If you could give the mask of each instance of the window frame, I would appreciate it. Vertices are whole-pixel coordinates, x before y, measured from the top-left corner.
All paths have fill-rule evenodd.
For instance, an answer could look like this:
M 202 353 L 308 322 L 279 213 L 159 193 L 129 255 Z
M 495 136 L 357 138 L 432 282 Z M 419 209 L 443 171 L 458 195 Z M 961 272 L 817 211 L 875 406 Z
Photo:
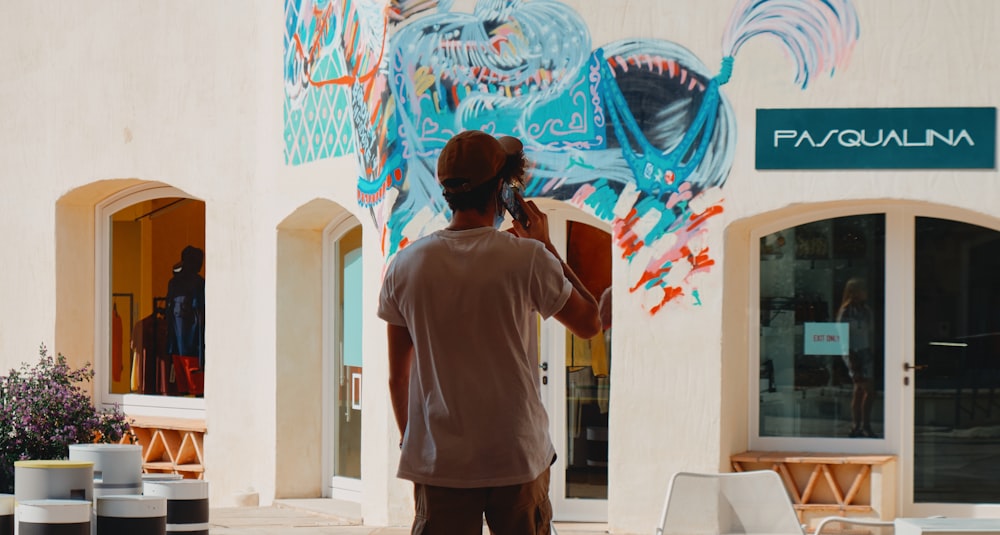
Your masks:
M 111 251 L 112 227 L 110 223 L 112 215 L 122 209 L 137 203 L 164 197 L 189 198 L 195 200 L 201 200 L 173 187 L 157 183 L 145 183 L 122 190 L 97 204 L 95 208 L 95 260 L 94 373 L 94 396 L 97 403 L 106 408 L 116 405 L 124 412 L 131 416 L 174 417 L 205 419 L 205 397 L 197 398 L 140 394 L 116 394 L 109 391 L 109 370 L 111 350 L 110 330 L 111 282 Z
M 885 292 L 884 371 L 883 400 L 885 427 L 884 436 L 874 439 L 859 440 L 850 438 L 830 437 L 761 436 L 759 432 L 760 419 L 759 415 L 760 323 L 760 241 L 762 237 L 808 223 L 843 217 L 871 214 L 884 214 L 886 232 L 885 273 L 893 273 L 900 269 L 897 252 L 890 253 L 891 244 L 890 237 L 899 231 L 901 215 L 899 209 L 887 205 L 854 204 L 847 206 L 821 208 L 773 218 L 753 227 L 749 234 L 748 283 L 749 315 L 747 340 L 749 344 L 747 423 L 747 441 L 749 450 L 778 451 L 836 451 L 846 453 L 882 453 L 898 444 L 900 434 L 899 425 L 890 425 L 892 414 L 899 414 L 900 387 L 895 362 L 902 351 L 892 333 L 898 333 L 899 307 L 894 305 L 898 300 L 892 294 L 900 290 L 900 284 L 886 282 Z
M 567 388 L 564 365 L 566 357 L 567 329 L 553 318 L 541 320 L 538 340 L 540 361 L 548 363 L 548 372 L 538 372 L 548 376 L 548 381 L 541 386 L 542 401 L 549 418 L 549 433 L 558 454 L 556 461 L 551 467 L 550 494 L 557 519 L 574 522 L 607 522 L 609 499 L 566 498 L 566 480 L 568 456 L 565 451 L 568 438 L 566 428 L 567 415 L 566 398 Z M 552 244 L 565 258 L 567 245 L 566 223 L 572 222 L 585 224 L 612 235 L 611 268 L 613 289 L 615 284 L 616 256 L 612 225 L 566 202 L 547 198 L 531 198 L 545 214 L 547 214 Z M 512 225 L 508 216 L 499 229 L 507 231 Z M 612 408 L 611 417 L 618 413 Z M 612 454 L 609 448 L 609 463 Z
M 904 219 L 898 254 L 911 259 L 900 283 L 912 290 L 900 300 L 900 309 L 912 311 L 901 331 L 902 342 L 906 345 L 904 355 L 912 357 L 915 353 L 915 327 L 912 315 L 916 305 L 913 289 L 916 283 L 915 264 L 912 260 L 916 253 L 916 217 L 927 217 L 978 226 L 1000 232 L 1000 218 L 966 209 L 941 205 L 906 205 L 901 210 Z M 1000 514 L 1000 506 L 995 503 L 966 503 L 914 502 L 914 428 L 915 404 L 912 400 L 914 389 L 905 393 L 910 399 L 904 403 L 901 397 L 901 407 L 898 413 L 902 430 L 900 446 L 897 450 L 899 458 L 899 495 L 901 513 L 910 516 L 944 515 L 949 516 L 988 516 Z M 898 382 L 902 382 L 902 360 L 896 366 Z M 912 358 L 906 358 L 907 362 L 913 363 Z
M 912 466 L 913 407 L 912 391 L 903 386 L 903 363 L 912 358 L 914 347 L 915 226 L 917 217 L 931 217 L 979 226 L 1000 231 L 1000 218 L 960 207 L 911 201 L 865 200 L 836 206 L 796 207 L 768 215 L 749 230 L 747 253 L 747 286 L 748 304 L 747 333 L 749 366 L 747 376 L 747 447 L 752 450 L 777 451 L 836 451 L 846 453 L 874 453 L 897 452 L 902 467 Z M 885 357 L 884 389 L 885 435 L 879 439 L 858 440 L 849 438 L 796 437 L 760 437 L 759 432 L 760 420 L 758 400 L 760 356 L 760 239 L 769 234 L 814 221 L 874 213 L 885 214 L 885 324 L 883 353 Z M 907 492 L 912 490 L 912 480 L 905 480 L 900 490 Z
M 334 380 L 335 375 L 339 378 L 340 371 L 336 364 L 342 356 L 343 328 L 339 318 L 342 313 L 339 304 L 341 297 L 336 277 L 343 277 L 343 267 L 340 261 L 341 241 L 349 232 L 358 227 L 362 229 L 362 262 L 364 262 L 364 227 L 360 220 L 348 212 L 341 212 L 322 231 L 322 280 L 321 284 L 322 300 L 322 406 L 321 410 L 322 426 L 321 432 L 323 448 L 321 461 L 322 483 L 322 495 L 355 503 L 362 502 L 362 480 L 335 475 L 337 439 L 336 433 L 338 382 Z
M 749 366 L 747 370 L 747 447 L 752 450 L 860 453 L 889 453 L 897 456 L 897 475 L 890 484 L 896 485 L 897 505 L 900 514 L 911 516 L 942 514 L 953 516 L 988 514 L 1000 510 L 1000 506 L 993 504 L 913 503 L 914 423 L 914 390 L 903 386 L 903 362 L 910 362 L 914 354 L 915 266 L 915 229 L 917 217 L 928 217 L 979 226 L 1000 232 L 1000 218 L 968 208 L 916 201 L 870 200 L 845 203 L 834 206 L 800 206 L 755 216 L 759 220 L 748 230 L 747 265 L 747 333 Z M 886 226 L 885 249 L 885 365 L 884 376 L 885 436 L 883 440 L 862 440 L 839 438 L 759 437 L 759 330 L 760 326 L 759 289 L 760 237 L 807 222 L 866 213 L 884 213 Z

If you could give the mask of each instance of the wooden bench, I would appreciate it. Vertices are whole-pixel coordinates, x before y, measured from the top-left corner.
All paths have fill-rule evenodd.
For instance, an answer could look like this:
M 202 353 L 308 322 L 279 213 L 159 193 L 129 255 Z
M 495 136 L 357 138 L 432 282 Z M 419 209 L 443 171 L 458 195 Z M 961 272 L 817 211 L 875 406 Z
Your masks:
M 797 452 L 750 451 L 730 456 L 733 471 L 744 471 L 766 469 L 774 470 L 781 476 L 801 522 L 808 525 L 818 518 L 835 515 L 892 520 L 895 516 L 896 492 L 896 457 L 892 455 Z
M 202 479 L 205 471 L 203 449 L 203 438 L 207 428 L 204 420 L 192 419 L 136 416 L 130 417 L 132 430 L 135 434 L 142 449 L 143 471 L 149 473 L 177 473 L 187 478 Z M 128 443 L 128 437 L 124 437 L 121 442 Z

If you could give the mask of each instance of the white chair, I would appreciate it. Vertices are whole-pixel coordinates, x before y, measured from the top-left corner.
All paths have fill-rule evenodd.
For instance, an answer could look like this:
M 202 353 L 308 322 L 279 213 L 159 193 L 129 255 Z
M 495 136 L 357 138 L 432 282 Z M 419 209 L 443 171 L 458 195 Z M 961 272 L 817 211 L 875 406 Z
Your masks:
M 775 471 L 762 470 L 718 474 L 678 472 L 671 479 L 659 524 L 654 535 L 721 535 L 725 534 L 782 535 L 805 535 L 806 531 L 797 516 L 794 507 L 779 475 Z M 819 534 L 822 527 L 832 521 L 873 526 L 892 526 L 893 522 L 837 517 L 822 519 L 815 533 Z

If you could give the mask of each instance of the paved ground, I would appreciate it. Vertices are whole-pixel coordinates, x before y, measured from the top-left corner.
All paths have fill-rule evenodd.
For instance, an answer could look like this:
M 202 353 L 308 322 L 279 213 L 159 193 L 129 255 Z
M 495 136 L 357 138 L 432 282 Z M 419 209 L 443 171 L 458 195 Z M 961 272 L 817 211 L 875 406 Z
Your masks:
M 404 535 L 409 533 L 409 529 L 404 527 L 377 527 L 361 526 L 356 504 L 347 504 L 333 500 L 318 499 L 314 500 L 282 500 L 270 507 L 213 508 L 210 512 L 210 531 L 212 535 L 322 535 L 329 534 L 352 535 Z M 598 535 L 607 533 L 606 524 L 596 524 L 556 523 L 557 535 Z

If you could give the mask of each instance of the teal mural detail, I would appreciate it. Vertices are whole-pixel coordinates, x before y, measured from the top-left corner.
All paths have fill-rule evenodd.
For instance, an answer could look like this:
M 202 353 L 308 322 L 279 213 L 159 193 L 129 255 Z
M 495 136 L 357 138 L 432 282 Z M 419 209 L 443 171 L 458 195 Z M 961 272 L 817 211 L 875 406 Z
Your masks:
M 336 15 L 340 2 L 333 0 L 285 0 L 285 28 L 284 47 L 285 61 L 284 84 L 285 88 L 284 119 L 285 160 L 287 164 L 296 165 L 316 160 L 353 153 L 354 134 L 349 114 L 349 89 L 334 82 L 346 74 L 346 67 L 339 41 L 339 21 Z

